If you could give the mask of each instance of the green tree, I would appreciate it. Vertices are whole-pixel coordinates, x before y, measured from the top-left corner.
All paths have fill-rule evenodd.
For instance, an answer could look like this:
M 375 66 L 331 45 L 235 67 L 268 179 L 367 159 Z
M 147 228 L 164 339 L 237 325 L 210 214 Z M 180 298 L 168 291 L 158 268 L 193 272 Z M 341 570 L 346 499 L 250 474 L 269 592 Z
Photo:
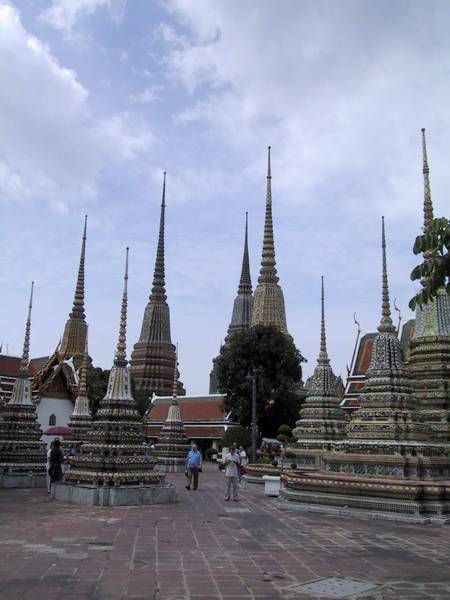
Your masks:
M 410 308 L 414 310 L 417 304 L 422 306 L 435 297 L 438 289 L 445 287 L 450 293 L 450 221 L 445 218 L 435 218 L 431 223 L 424 234 L 417 236 L 413 250 L 415 255 L 423 254 L 424 258 L 423 262 L 414 268 L 411 274 L 411 280 L 420 280 L 422 285 L 422 289 L 409 303 Z
M 102 368 L 90 366 L 88 371 L 87 380 L 87 388 L 90 405 L 91 414 L 94 416 L 98 410 L 100 402 L 104 397 L 106 393 L 110 371 L 101 369 Z
M 279 426 L 286 423 L 295 424 L 300 406 L 300 396 L 295 392 L 301 379 L 301 363 L 304 359 L 293 343 L 292 338 L 281 333 L 273 327 L 263 326 L 256 326 L 244 331 L 234 334 L 228 343 L 222 347 L 221 352 L 217 359 L 217 377 L 218 389 L 227 396 L 223 404 L 245 428 L 251 424 L 251 405 L 252 383 L 247 376 L 257 369 L 257 414 L 259 430 L 265 435 L 274 437 Z
M 226 447 L 230 448 L 235 443 L 238 447 L 242 445 L 245 448 L 249 448 L 251 445 L 251 435 L 248 429 L 241 426 L 235 427 L 229 427 L 222 437 L 219 443 L 219 447 Z

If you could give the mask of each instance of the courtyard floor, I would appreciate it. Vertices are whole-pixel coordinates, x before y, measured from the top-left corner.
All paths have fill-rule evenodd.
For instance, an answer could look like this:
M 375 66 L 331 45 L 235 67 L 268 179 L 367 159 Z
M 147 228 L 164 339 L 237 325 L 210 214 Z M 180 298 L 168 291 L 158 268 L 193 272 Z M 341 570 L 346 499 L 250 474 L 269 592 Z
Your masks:
M 167 479 L 176 485 L 179 496 L 178 504 L 153 507 L 107 508 L 78 507 L 49 500 L 45 490 L 0 490 L 0 600 L 72 600 L 95 599 L 187 600 L 265 600 L 285 599 L 307 600 L 349 598 L 363 600 L 450 599 L 450 527 L 348 519 L 279 508 L 263 494 L 262 486 L 251 486 L 240 491 L 240 502 L 223 502 L 224 478 L 215 465 L 207 465 L 201 477 L 199 491 L 184 490 L 185 475 L 170 475 Z

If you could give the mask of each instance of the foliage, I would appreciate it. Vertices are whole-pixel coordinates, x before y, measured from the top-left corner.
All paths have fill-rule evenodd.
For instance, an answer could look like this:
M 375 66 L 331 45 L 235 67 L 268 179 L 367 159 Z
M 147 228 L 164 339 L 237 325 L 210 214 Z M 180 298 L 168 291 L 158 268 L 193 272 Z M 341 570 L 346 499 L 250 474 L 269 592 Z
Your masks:
M 87 390 L 90 406 L 91 414 L 94 416 L 98 410 L 100 402 L 104 397 L 106 393 L 110 371 L 101 369 L 102 368 L 90 366 L 87 375 Z
M 420 280 L 422 285 L 422 289 L 409 303 L 410 308 L 414 310 L 417 304 L 421 307 L 436 296 L 438 289 L 445 286 L 450 293 L 450 221 L 445 218 L 435 218 L 431 223 L 426 232 L 416 238 L 413 250 L 415 255 L 424 254 L 424 259 L 422 263 L 414 268 L 411 274 L 411 280 Z
M 284 434 L 278 434 L 276 439 L 282 443 L 282 444 L 286 444 L 290 439 L 290 437 Z
M 277 433 L 280 435 L 287 436 L 285 437 L 291 438 L 292 436 L 292 428 L 288 425 L 284 424 L 279 426 Z
M 219 442 L 219 447 L 225 447 L 229 448 L 235 443 L 238 447 L 242 445 L 245 449 L 251 446 L 251 435 L 248 430 L 241 426 L 228 428 Z
M 245 428 L 251 425 L 251 408 L 252 386 L 250 374 L 256 369 L 257 414 L 259 431 L 264 435 L 274 437 L 280 425 L 288 423 L 294 424 L 298 416 L 300 405 L 300 398 L 295 389 L 301 379 L 301 363 L 305 360 L 295 346 L 291 337 L 284 335 L 273 327 L 263 326 L 256 326 L 233 335 L 228 343 L 223 346 L 217 360 L 217 379 L 218 389 L 226 395 L 225 406 Z

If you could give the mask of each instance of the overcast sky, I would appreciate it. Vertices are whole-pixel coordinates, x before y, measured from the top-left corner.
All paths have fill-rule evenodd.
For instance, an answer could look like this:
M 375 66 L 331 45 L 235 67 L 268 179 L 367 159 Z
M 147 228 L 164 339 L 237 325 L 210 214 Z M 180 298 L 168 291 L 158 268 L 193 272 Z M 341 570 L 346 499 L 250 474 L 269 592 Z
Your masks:
M 86 312 L 89 325 L 89 350 L 96 366 L 111 367 L 117 336 L 125 245 L 130 245 L 128 352 L 137 338 L 153 275 L 163 170 L 167 170 L 166 284 L 171 313 L 172 340 L 179 343 L 181 377 L 189 393 L 207 393 L 211 361 L 227 331 L 240 272 L 245 213 L 249 211 L 249 238 L 253 286 L 257 281 L 262 241 L 265 194 L 266 146 L 272 145 L 273 204 L 277 266 L 285 296 L 288 328 L 307 360 L 306 376 L 314 369 L 319 347 L 320 275 L 325 275 L 329 352 L 335 372 L 344 375 L 355 341 L 354 311 L 366 332 L 378 326 L 380 311 L 380 215 L 386 215 L 390 288 L 406 319 L 412 316 L 406 306 L 415 289 L 408 276 L 416 261 L 410 248 L 421 227 L 422 186 L 420 128 L 426 126 L 435 214 L 448 217 L 450 135 L 450 7 L 448 1 L 188 0 L 19 0 L 0 3 L 0 299 L 0 339 L 13 355 L 21 352 L 30 280 L 36 281 L 31 343 L 31 356 L 47 355 L 55 348 L 71 307 L 79 256 L 84 213 L 89 214 L 86 273 Z

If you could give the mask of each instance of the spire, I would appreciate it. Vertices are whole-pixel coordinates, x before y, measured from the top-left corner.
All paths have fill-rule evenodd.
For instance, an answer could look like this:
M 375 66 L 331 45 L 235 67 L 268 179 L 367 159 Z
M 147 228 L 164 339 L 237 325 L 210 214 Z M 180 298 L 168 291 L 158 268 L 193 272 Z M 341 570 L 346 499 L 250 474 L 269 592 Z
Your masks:
M 29 373 L 28 372 L 29 354 L 30 348 L 30 339 L 31 317 L 33 294 L 34 286 L 34 282 L 31 282 L 31 287 L 27 319 L 26 324 L 22 356 L 20 366 L 20 373 L 22 377 L 28 377 Z
M 165 247 L 164 249 L 165 226 L 165 202 L 166 180 L 166 173 L 164 170 L 163 179 L 163 184 L 161 208 L 160 219 L 159 235 L 154 272 L 153 283 L 151 293 L 151 298 L 157 296 L 162 297 L 166 300 L 165 281 L 165 259 L 164 255 Z
M 115 358 L 114 361 L 114 366 L 121 366 L 125 367 L 127 365 L 126 352 L 126 339 L 127 305 L 128 268 L 128 262 L 129 248 L 126 246 L 126 259 L 125 263 L 124 286 L 121 307 L 119 334 Z
M 272 205 L 271 174 L 271 148 L 269 145 L 268 150 L 267 188 L 266 191 L 266 205 L 264 233 L 262 256 L 259 283 L 266 282 L 272 282 L 277 283 L 279 279 L 276 274 L 277 272 L 276 268 L 274 240 L 273 233 Z
M 87 382 L 88 360 L 88 330 L 86 334 L 86 339 L 85 350 L 80 370 L 79 384 L 78 391 L 78 395 L 83 397 L 87 396 Z
M 173 391 L 172 393 L 173 397 L 172 404 L 178 404 L 177 396 L 178 394 L 178 342 L 176 346 L 175 365 L 174 370 Z
M 73 318 L 76 317 L 85 319 L 84 306 L 84 293 L 85 271 L 85 257 L 86 243 L 87 221 L 88 216 L 85 215 L 84 229 L 83 234 L 81 252 L 76 286 L 72 311 L 69 316 Z
M 325 277 L 321 276 L 321 323 L 320 346 L 320 351 L 318 363 L 323 364 L 328 364 L 329 360 L 327 352 L 326 339 L 325 314 L 324 301 L 324 278 Z
M 386 252 L 385 227 L 384 220 L 384 215 L 382 218 L 382 316 L 378 330 L 381 332 L 395 332 L 395 328 L 392 321 L 391 316 L 389 296 L 388 279 L 387 269 Z
M 433 219 L 433 207 L 432 202 L 429 175 L 429 168 L 428 163 L 426 143 L 425 132 L 425 128 L 422 128 L 422 139 L 423 161 L 424 194 L 424 203 L 423 210 L 424 220 L 423 229 L 424 233 L 426 233 Z
M 86 336 L 86 328 L 84 302 L 85 264 L 86 239 L 87 223 L 87 215 L 85 215 L 85 219 L 80 259 L 76 286 L 72 310 L 69 315 L 69 319 L 66 322 L 59 352 L 62 358 L 71 357 L 82 357 L 84 352 Z
M 248 241 L 248 212 L 246 212 L 244 249 L 243 255 L 241 275 L 238 289 L 238 293 L 251 293 L 252 290 L 251 279 L 249 262 Z

